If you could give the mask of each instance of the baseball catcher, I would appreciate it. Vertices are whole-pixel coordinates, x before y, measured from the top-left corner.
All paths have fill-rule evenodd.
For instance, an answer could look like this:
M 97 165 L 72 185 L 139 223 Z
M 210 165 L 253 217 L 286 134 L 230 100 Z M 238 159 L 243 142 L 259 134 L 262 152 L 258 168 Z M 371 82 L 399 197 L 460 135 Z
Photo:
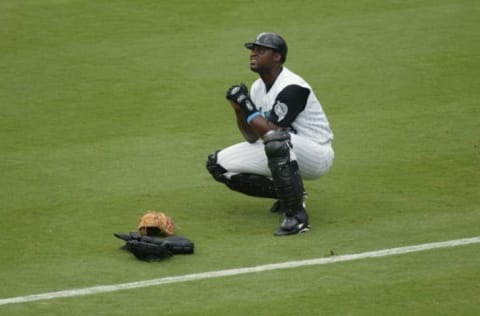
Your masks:
M 232 85 L 227 91 L 226 98 L 234 110 L 237 125 L 245 141 L 214 152 L 207 159 L 207 169 L 216 181 L 224 184 L 232 190 L 252 196 L 275 199 L 271 211 L 285 216 L 281 224 L 275 232 L 276 236 L 292 235 L 310 231 L 309 217 L 306 210 L 305 201 L 307 194 L 304 188 L 303 180 L 313 180 L 325 175 L 331 168 L 334 158 L 334 152 L 332 147 L 333 133 L 326 115 L 311 86 L 301 77 L 284 66 L 287 55 L 287 45 L 284 39 L 276 33 L 266 32 L 259 34 L 254 41 L 245 43 L 245 47 L 250 50 L 250 69 L 260 76 L 251 86 L 249 90 L 245 84 Z

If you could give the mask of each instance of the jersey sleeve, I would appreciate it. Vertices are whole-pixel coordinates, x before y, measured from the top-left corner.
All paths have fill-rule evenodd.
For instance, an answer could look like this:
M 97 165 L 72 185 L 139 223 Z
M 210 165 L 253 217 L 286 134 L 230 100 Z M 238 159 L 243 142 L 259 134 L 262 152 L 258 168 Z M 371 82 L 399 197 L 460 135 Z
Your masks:
M 285 128 L 290 127 L 292 123 L 296 118 L 300 112 L 301 112 L 305 109 L 310 92 L 309 88 L 302 87 L 298 85 L 289 85 L 282 90 L 277 96 L 268 120 L 277 125 Z

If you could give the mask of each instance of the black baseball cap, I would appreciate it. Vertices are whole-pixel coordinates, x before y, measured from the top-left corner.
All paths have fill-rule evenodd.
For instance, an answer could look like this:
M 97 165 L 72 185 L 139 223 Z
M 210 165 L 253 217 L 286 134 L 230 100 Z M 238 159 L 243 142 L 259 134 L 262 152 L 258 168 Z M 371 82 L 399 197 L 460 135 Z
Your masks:
M 288 49 L 285 40 L 279 35 L 275 33 L 269 32 L 263 32 L 258 34 L 254 42 L 248 42 L 244 44 L 247 49 L 252 49 L 256 46 L 260 46 L 270 48 L 276 51 L 280 52 L 283 58 L 283 61 L 285 61 Z

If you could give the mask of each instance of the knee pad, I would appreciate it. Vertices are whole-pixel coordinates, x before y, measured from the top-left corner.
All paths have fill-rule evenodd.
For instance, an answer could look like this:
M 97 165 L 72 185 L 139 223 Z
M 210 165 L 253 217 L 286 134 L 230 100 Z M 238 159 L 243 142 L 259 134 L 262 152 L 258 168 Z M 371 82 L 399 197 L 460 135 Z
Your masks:
M 290 151 L 292 148 L 290 141 L 290 134 L 285 130 L 276 130 L 270 131 L 263 137 L 264 146 L 266 155 L 267 155 L 269 167 L 270 169 L 274 168 L 285 167 L 290 163 Z
M 217 159 L 218 153 L 220 151 L 215 151 L 215 152 L 209 155 L 207 159 L 206 166 L 207 169 L 214 179 L 219 182 L 226 183 L 227 181 L 225 174 L 227 170 L 217 163 Z

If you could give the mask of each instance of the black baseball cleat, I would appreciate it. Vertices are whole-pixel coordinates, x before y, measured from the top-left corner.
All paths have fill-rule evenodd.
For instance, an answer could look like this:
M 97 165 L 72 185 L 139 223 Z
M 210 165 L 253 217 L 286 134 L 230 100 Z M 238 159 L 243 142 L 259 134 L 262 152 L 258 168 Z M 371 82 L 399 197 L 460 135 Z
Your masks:
M 282 236 L 298 234 L 302 233 L 307 232 L 312 228 L 308 223 L 308 216 L 306 212 L 302 212 L 290 217 L 285 217 L 282 222 L 279 229 L 273 234 L 276 236 Z

